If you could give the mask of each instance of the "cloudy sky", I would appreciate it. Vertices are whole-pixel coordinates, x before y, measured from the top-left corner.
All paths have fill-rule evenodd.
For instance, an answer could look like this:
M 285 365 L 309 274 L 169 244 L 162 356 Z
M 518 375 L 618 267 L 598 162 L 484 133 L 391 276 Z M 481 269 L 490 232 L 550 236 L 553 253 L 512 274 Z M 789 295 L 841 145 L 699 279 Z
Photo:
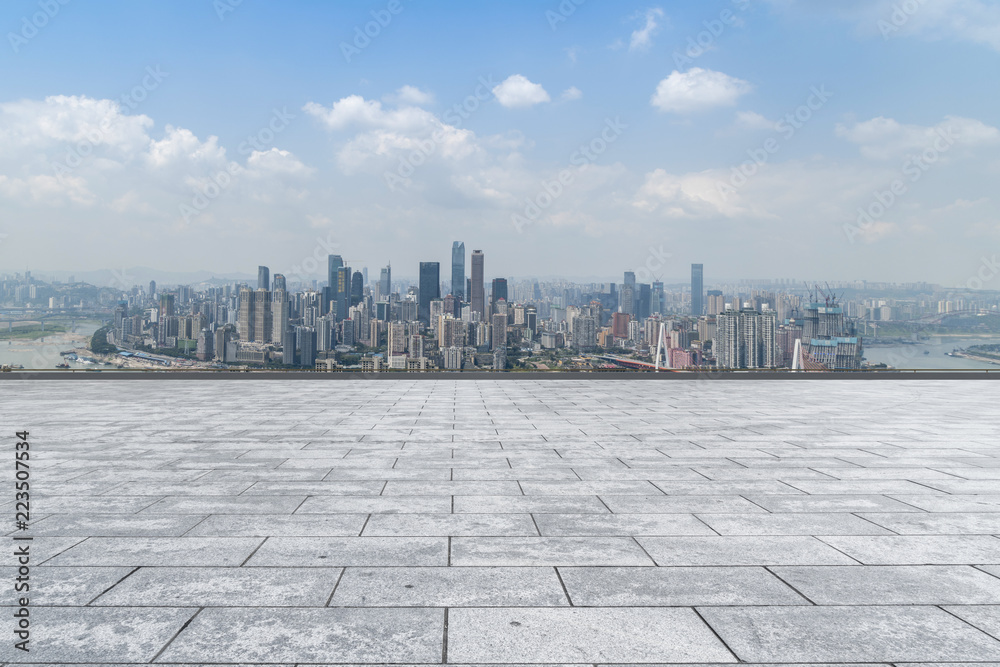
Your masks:
M 147 1 L 4 0 L 0 13 L 0 272 L 123 268 L 254 273 L 256 265 L 305 276 L 329 250 L 373 271 L 390 260 L 396 275 L 415 275 L 418 261 L 449 261 L 453 239 L 487 252 L 487 275 L 608 277 L 652 265 L 665 280 L 684 276 L 691 261 L 706 263 L 706 280 L 732 278 L 867 279 L 965 284 L 1000 247 L 1000 129 L 996 73 L 1000 64 L 1000 5 L 990 0 L 694 0 L 663 3 L 622 0 L 507 0 L 503 2 L 202 0 Z

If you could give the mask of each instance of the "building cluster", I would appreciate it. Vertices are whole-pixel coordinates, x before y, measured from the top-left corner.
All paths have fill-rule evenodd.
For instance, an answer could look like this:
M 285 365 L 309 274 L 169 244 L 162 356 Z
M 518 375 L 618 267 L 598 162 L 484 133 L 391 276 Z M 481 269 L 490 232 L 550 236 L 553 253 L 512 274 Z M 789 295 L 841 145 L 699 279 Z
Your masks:
M 797 340 L 805 358 L 829 368 L 860 368 L 863 346 L 853 323 L 833 297 L 821 303 L 785 293 L 756 289 L 745 294 L 703 289 L 703 265 L 693 265 L 689 290 L 665 290 L 663 282 L 638 283 L 634 272 L 625 272 L 623 282 L 585 285 L 485 278 L 485 253 L 475 249 L 468 257 L 464 243 L 454 242 L 447 280 L 443 280 L 440 262 L 420 262 L 416 281 L 393 281 L 391 266 L 382 268 L 377 279 L 369 281 L 366 270 L 354 270 L 338 255 L 329 255 L 326 282 L 291 287 L 284 276 L 259 266 L 257 283 L 215 286 L 196 292 L 188 285 L 161 292 L 153 281 L 146 291 L 136 286 L 116 305 L 110 341 L 126 349 L 147 349 L 193 355 L 200 360 L 230 364 L 327 369 L 349 366 L 365 370 L 508 369 L 516 358 L 562 354 L 590 356 L 613 364 L 624 358 L 645 359 L 662 347 L 663 365 L 675 368 L 759 369 L 792 366 Z
M 714 282 L 706 290 L 704 265 L 692 264 L 690 282 L 668 285 L 660 281 L 639 282 L 635 272 L 625 272 L 621 282 L 580 284 L 564 280 L 509 279 L 488 273 L 485 253 L 454 242 L 448 266 L 437 262 L 416 262 L 407 278 L 396 278 L 388 265 L 369 278 L 367 268 L 354 269 L 339 255 L 328 256 L 325 280 L 290 280 L 259 266 L 256 283 L 207 283 L 160 288 L 154 282 L 125 290 L 69 281 L 44 281 L 29 273 L 0 276 L 0 305 L 16 314 L 46 310 L 55 315 L 112 317 L 108 341 L 126 350 L 192 357 L 220 364 L 326 369 L 349 367 L 371 370 L 509 368 L 532 364 L 607 365 L 629 360 L 676 368 L 762 369 L 807 364 L 810 368 L 853 369 L 863 366 L 864 343 L 889 330 L 899 336 L 929 324 L 979 326 L 1000 312 L 999 293 L 946 290 L 934 285 L 845 282 L 809 290 L 791 281 Z

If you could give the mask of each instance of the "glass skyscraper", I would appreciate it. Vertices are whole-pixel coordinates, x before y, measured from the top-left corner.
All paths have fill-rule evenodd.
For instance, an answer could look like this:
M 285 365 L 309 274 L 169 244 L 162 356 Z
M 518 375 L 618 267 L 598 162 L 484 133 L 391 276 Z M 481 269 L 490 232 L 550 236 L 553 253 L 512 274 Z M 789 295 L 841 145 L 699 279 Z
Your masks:
M 691 314 L 696 317 L 701 316 L 704 311 L 704 295 L 703 272 L 703 264 L 692 264 L 691 273 Z
M 465 285 L 466 281 L 465 276 L 465 247 L 464 242 L 454 241 L 452 249 L 451 286 L 451 294 L 461 301 L 465 301 Z
M 440 262 L 421 262 L 419 266 L 418 318 L 422 323 L 430 325 L 430 302 L 440 298 Z

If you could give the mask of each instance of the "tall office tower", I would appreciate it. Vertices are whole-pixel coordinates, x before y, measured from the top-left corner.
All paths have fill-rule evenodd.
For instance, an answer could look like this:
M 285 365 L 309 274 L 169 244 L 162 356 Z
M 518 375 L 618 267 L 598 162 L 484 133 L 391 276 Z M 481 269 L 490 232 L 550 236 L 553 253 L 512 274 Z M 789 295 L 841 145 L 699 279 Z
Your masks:
M 152 299 L 154 296 L 156 292 L 156 282 L 152 279 L 149 284 L 149 289 L 148 298 Z
M 619 305 L 618 309 L 620 313 L 631 315 L 635 315 L 635 300 L 634 296 L 635 288 L 634 283 L 633 285 L 625 284 L 619 291 Z
M 711 316 L 715 316 L 725 311 L 725 299 L 722 291 L 716 290 L 709 290 L 707 293 L 707 315 Z
M 440 266 L 438 262 L 421 262 L 419 266 L 418 316 L 418 320 L 426 325 L 430 325 L 430 302 L 440 298 Z
M 357 271 L 353 273 L 351 281 L 351 292 L 350 301 L 351 305 L 358 305 L 362 300 L 364 289 L 364 278 L 362 273 Z
M 480 250 L 474 250 L 471 259 L 471 292 L 469 297 L 472 313 L 479 313 L 480 319 L 485 319 L 486 312 L 485 308 L 484 261 L 484 253 Z
M 282 332 L 280 339 L 282 346 L 282 364 L 289 366 L 295 365 L 296 351 L 296 339 L 295 330 L 289 323 Z
M 507 339 L 507 318 L 506 314 L 493 314 L 491 321 L 492 326 L 491 339 L 491 351 L 506 347 Z
M 339 269 L 343 267 L 344 263 L 342 257 L 339 255 L 328 255 L 328 285 L 332 287 L 336 286 L 337 273 Z
M 625 303 L 621 293 L 619 293 L 619 311 L 626 312 L 635 315 L 638 311 L 638 297 L 639 297 L 635 274 L 632 270 L 624 273 L 624 278 L 622 291 L 631 288 L 631 295 L 629 303 Z
M 639 319 L 646 319 L 652 314 L 652 291 L 650 285 L 646 284 L 638 284 L 638 302 L 637 315 Z
M 363 266 L 362 271 L 363 281 L 363 285 L 367 285 L 369 284 L 368 275 L 368 268 Z
M 265 266 L 258 266 L 258 289 L 263 289 L 270 290 L 270 275 L 269 268 Z
M 460 302 L 465 299 L 465 247 L 464 242 L 454 241 L 452 249 L 451 292 Z
M 263 343 L 267 343 L 272 341 L 273 331 L 273 325 L 271 303 L 271 294 L 267 288 L 259 288 L 254 295 L 254 314 L 251 340 Z
M 496 304 L 502 299 L 506 302 L 508 299 L 508 287 L 507 280 L 502 278 L 497 278 L 492 281 L 491 298 L 491 312 L 496 312 Z
M 692 264 L 691 269 L 691 315 L 698 317 L 704 314 L 704 295 L 703 272 L 703 264 Z
M 316 330 L 311 327 L 300 326 L 296 328 L 297 346 L 300 352 L 299 366 L 311 368 L 315 366 L 316 350 Z
M 239 301 L 237 319 L 237 330 L 240 340 L 245 341 L 253 341 L 255 305 L 255 292 L 247 286 L 241 286 L 239 293 Z
M 391 265 L 388 265 L 380 270 L 379 291 L 380 298 L 384 300 L 388 299 L 391 293 Z
M 285 276 L 282 274 L 274 274 L 273 278 L 274 282 L 273 286 L 273 290 L 285 290 L 287 289 Z M 280 340 L 280 335 L 274 339 L 276 340 Z
M 332 298 L 336 306 L 336 321 L 340 322 L 348 317 L 348 310 L 350 306 L 350 296 L 352 272 L 350 267 L 342 266 L 338 268 L 336 273 Z

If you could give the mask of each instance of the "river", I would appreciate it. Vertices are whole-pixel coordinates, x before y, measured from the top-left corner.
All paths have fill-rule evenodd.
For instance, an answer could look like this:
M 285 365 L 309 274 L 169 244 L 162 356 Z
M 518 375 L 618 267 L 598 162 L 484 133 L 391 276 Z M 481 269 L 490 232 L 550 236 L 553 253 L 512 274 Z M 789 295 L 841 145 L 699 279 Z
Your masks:
M 90 336 L 101 326 L 97 321 L 77 321 L 73 332 L 59 333 L 46 336 L 42 339 L 30 340 L 0 340 L 0 365 L 20 365 L 27 369 L 52 369 L 64 361 L 59 352 L 89 345 Z
M 945 354 L 957 348 L 967 348 L 974 345 L 993 344 L 1000 344 L 1000 338 L 994 337 L 933 337 L 916 345 L 897 345 L 882 347 L 871 347 L 866 343 L 864 351 L 865 358 L 872 363 L 884 363 L 902 369 L 989 369 L 1000 370 L 1000 365 L 958 357 L 950 357 Z M 930 354 L 924 354 L 925 349 Z

